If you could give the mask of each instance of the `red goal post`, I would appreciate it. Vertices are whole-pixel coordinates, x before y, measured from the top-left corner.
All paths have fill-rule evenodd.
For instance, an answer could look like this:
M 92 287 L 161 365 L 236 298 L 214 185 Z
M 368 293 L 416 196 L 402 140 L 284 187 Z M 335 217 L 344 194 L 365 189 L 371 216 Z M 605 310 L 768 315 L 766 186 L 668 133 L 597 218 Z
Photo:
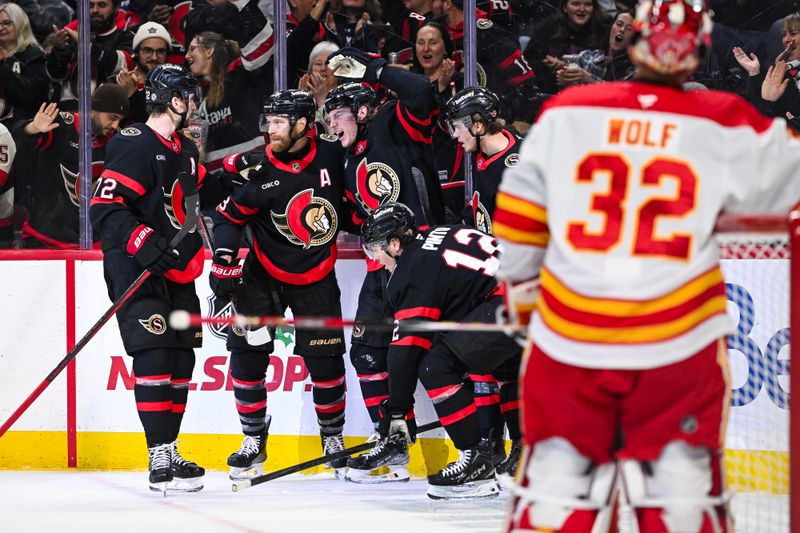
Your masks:
M 737 533 L 800 533 L 800 399 L 800 395 L 790 395 L 791 361 L 798 352 L 790 342 L 790 330 L 800 331 L 800 260 L 792 261 L 791 249 L 800 249 L 800 212 L 794 211 L 789 217 L 769 215 L 723 215 L 719 217 L 715 235 L 719 243 L 730 315 L 737 320 L 735 332 L 728 338 L 729 363 L 731 370 L 731 399 L 725 454 L 727 484 L 734 494 L 731 504 Z

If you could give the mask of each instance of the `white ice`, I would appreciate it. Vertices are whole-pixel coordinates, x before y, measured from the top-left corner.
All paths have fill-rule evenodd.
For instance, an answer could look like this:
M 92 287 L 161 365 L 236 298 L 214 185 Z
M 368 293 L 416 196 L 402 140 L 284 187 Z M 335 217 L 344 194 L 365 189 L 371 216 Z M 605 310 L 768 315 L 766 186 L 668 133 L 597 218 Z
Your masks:
M 240 532 L 251 533 L 293 532 L 446 533 L 461 531 L 498 533 L 501 529 L 510 496 L 506 492 L 495 498 L 482 500 L 434 501 L 426 496 L 427 483 L 423 480 L 379 485 L 359 485 L 334 479 L 332 474 L 298 475 L 268 482 L 234 494 L 226 472 L 207 472 L 204 490 L 191 494 L 163 495 L 149 491 L 146 472 L 28 471 L 0 471 L 0 531 L 14 533 L 54 531 L 61 533 L 115 532 L 160 533 Z

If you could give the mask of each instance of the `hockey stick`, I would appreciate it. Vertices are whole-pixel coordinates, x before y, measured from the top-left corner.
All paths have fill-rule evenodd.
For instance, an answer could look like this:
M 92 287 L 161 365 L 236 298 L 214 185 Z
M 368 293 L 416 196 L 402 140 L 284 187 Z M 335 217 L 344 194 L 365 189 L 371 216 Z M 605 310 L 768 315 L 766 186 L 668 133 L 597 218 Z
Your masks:
M 232 492 L 239 492 L 252 486 L 257 485 L 327 463 L 332 461 L 349 457 L 354 454 L 372 449 L 380 442 L 376 440 L 366 442 L 329 455 L 325 455 L 302 463 L 281 469 L 271 473 L 260 475 L 250 479 L 237 481 L 232 484 Z M 417 434 L 423 433 L 441 427 L 441 422 L 437 420 L 421 426 L 417 430 Z
M 395 322 L 390 319 L 383 321 L 357 321 L 344 319 L 336 317 L 324 317 L 302 316 L 289 319 L 282 316 L 260 316 L 238 315 L 230 317 L 205 317 L 199 314 L 191 314 L 185 311 L 177 310 L 172 312 L 169 318 L 170 326 L 179 330 L 206 324 L 215 324 L 234 325 L 244 328 L 291 326 L 299 328 L 318 329 L 330 329 L 360 325 L 366 326 L 379 330 L 390 331 L 395 328 Z M 528 326 L 520 324 L 501 325 L 496 323 L 441 321 L 401 320 L 400 323 L 405 331 L 449 331 L 457 329 L 463 331 L 486 332 L 526 331 Z
M 128 300 L 144 283 L 151 275 L 150 271 L 144 270 L 130 286 L 121 294 L 78 342 L 12 414 L 0 428 L 0 437 L 2 437 L 17 420 L 89 342 L 106 323 Z M 199 195 L 197 191 L 197 186 L 194 176 L 187 172 L 182 172 L 177 176 L 185 196 L 186 210 L 186 218 L 182 227 L 169 243 L 169 247 L 174 248 L 196 225 L 198 218 Z

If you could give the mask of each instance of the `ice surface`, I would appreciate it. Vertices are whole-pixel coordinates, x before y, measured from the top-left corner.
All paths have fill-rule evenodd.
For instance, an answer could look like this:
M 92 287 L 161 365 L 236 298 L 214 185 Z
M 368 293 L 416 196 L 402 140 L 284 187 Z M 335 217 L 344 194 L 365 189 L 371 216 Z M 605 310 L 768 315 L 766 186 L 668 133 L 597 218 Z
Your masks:
M 207 472 L 204 490 L 197 493 L 162 496 L 148 490 L 147 472 L 24 471 L 0 471 L 0 530 L 15 533 L 53 531 L 61 533 L 93 532 L 180 533 L 219 532 L 328 532 L 412 533 L 469 531 L 474 532 L 500 532 L 510 496 L 507 492 L 494 499 L 459 501 L 433 501 L 426 496 L 427 483 L 423 480 L 412 480 L 407 483 L 375 485 L 359 485 L 334 479 L 332 474 L 298 475 L 268 482 L 234 494 L 226 472 Z

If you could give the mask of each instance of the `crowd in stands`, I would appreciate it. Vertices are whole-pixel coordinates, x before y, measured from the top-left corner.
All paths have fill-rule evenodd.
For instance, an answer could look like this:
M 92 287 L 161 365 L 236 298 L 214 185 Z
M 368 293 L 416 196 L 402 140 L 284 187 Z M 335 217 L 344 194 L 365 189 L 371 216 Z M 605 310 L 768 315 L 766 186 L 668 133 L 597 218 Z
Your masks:
M 102 170 L 105 143 L 119 129 L 146 118 L 143 84 L 147 72 L 166 61 L 186 65 L 203 84 L 204 98 L 187 131 L 198 146 L 210 176 L 221 174 L 225 157 L 265 146 L 258 122 L 263 100 L 274 91 L 274 40 L 287 39 L 287 84 L 311 92 L 317 105 L 319 128 L 325 128 L 323 102 L 338 82 L 326 65 L 327 58 L 341 47 L 353 47 L 385 57 L 393 67 L 406 68 L 426 76 L 434 87 L 441 108 L 464 84 L 464 0 L 288 0 L 287 35 L 273 33 L 271 0 L 89 0 L 91 45 L 93 176 Z M 79 240 L 78 124 L 78 27 L 75 0 L 22 0 L 0 3 L 0 143 L 0 210 L 0 248 L 77 248 Z M 546 97 L 573 85 L 629 79 L 634 73 L 627 52 L 636 0 L 477 0 L 477 81 L 498 94 L 504 121 L 524 135 Z M 714 0 L 715 23 L 712 44 L 691 86 L 692 90 L 717 89 L 739 93 L 768 115 L 784 117 L 800 129 L 800 0 Z M 439 181 L 446 183 L 463 180 L 462 150 L 443 126 L 434 136 Z

